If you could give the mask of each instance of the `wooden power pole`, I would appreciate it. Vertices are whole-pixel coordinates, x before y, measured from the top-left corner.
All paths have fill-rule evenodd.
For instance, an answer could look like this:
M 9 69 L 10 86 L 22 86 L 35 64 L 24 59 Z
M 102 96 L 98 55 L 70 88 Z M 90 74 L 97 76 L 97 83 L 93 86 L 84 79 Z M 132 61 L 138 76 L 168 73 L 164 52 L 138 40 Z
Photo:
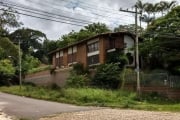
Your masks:
M 135 14 L 135 37 L 136 35 L 135 40 L 135 51 L 136 65 L 136 74 L 137 88 L 137 93 L 139 97 L 140 95 L 140 81 L 139 66 L 139 49 L 138 45 L 139 47 L 138 34 L 138 29 L 137 31 L 138 27 L 138 21 L 137 23 L 138 19 L 138 14 L 142 14 L 140 13 L 138 13 L 137 8 L 135 5 L 135 11 L 124 10 L 120 9 L 120 11 L 124 12 L 131 13 Z

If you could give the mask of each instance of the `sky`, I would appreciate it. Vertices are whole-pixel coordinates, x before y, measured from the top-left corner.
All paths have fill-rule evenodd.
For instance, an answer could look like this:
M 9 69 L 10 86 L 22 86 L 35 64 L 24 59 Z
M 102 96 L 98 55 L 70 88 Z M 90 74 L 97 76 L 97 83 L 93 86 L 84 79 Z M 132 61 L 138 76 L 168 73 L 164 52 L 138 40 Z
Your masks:
M 18 12 L 23 14 L 19 14 L 19 20 L 24 24 L 20 27 L 35 29 L 41 31 L 46 34 L 48 39 L 53 40 L 58 40 L 62 35 L 67 34 L 73 30 L 78 31 L 82 28 L 88 24 L 95 22 L 99 22 L 104 23 L 111 29 L 118 26 L 120 24 L 125 25 L 130 24 L 134 24 L 134 14 L 122 12 L 119 11 L 120 8 L 124 9 L 133 10 L 132 7 L 137 1 L 138 0 L 102 0 L 88 0 L 90 1 L 82 0 L 15 0 L 17 1 L 11 0 L 0 0 L 10 3 L 9 5 L 15 4 L 16 6 L 12 5 L 14 6 Z M 22 6 L 23 7 L 28 8 L 28 10 L 39 10 L 38 15 L 34 13 L 31 11 L 22 10 Z M 149 0 L 148 0 L 141 0 L 144 2 L 153 2 Z M 154 3 L 161 1 L 159 0 L 153 0 Z M 47 16 L 42 16 L 42 12 L 41 11 L 43 11 L 43 13 Z M 41 17 L 37 18 L 32 17 L 32 16 Z M 42 18 L 42 17 L 46 19 L 47 20 L 41 19 L 39 19 Z M 16 7 L 20 5 L 21 8 Z M 180 4 L 180 0 L 176 0 L 179 2 Z M 30 16 L 27 16 L 27 14 L 30 15 Z M 167 0 L 165 1 L 169 1 L 171 0 Z M 142 25 L 145 26 L 145 24 Z

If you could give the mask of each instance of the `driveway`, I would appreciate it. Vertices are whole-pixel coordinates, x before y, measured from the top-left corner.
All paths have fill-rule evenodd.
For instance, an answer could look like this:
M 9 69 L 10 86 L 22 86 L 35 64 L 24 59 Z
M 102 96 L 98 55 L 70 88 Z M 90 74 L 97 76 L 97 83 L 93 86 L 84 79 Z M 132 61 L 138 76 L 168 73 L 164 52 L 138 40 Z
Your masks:
M 65 104 L 53 102 L 46 101 L 42 100 L 38 100 L 24 97 L 2 93 L 0 93 L 0 110 L 1 110 L 7 114 L 13 116 L 15 116 L 19 118 L 23 118 L 34 119 L 32 120 L 38 119 L 44 116 L 60 113 L 67 112 L 72 112 L 85 111 L 90 110 L 97 109 L 99 108 L 92 107 L 74 106 L 76 105 Z

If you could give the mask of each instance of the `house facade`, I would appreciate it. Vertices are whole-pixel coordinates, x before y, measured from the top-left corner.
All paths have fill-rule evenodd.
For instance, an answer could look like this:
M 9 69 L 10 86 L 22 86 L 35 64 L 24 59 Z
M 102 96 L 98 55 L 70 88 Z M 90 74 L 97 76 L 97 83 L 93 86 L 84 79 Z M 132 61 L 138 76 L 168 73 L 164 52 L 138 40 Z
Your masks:
M 107 59 L 107 54 L 114 53 L 112 52 L 118 51 L 116 50 L 122 51 L 126 54 L 131 56 L 131 61 L 129 64 L 129 66 L 135 66 L 135 55 L 134 50 L 130 49 L 133 48 L 135 45 L 135 35 L 128 32 L 118 32 L 114 33 L 108 33 L 100 34 L 84 40 L 78 42 L 60 49 L 57 49 L 49 53 L 50 54 L 52 55 L 52 66 L 58 69 L 68 68 L 72 66 L 73 64 L 77 63 L 81 63 L 85 66 L 83 67 L 89 67 L 105 63 Z

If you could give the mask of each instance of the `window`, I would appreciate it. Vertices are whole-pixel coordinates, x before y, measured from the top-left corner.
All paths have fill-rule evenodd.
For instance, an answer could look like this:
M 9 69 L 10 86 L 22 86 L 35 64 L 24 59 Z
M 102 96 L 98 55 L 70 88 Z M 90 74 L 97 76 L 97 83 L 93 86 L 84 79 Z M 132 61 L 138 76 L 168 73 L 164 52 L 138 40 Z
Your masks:
M 73 47 L 68 48 L 68 63 L 71 63 L 76 62 L 77 50 L 77 46 L 73 46 Z
M 56 52 L 55 57 L 55 66 L 58 67 L 59 67 L 59 52 Z
M 100 50 L 99 49 L 99 42 L 93 42 L 95 43 L 88 44 L 88 51 L 89 53 L 92 52 Z
M 110 37 L 109 40 L 109 49 L 111 49 L 115 48 L 115 38 Z
M 99 55 L 95 55 L 93 56 L 89 56 L 88 59 L 88 65 L 98 64 L 99 62 Z
M 63 66 L 63 57 L 60 57 L 59 59 L 59 63 L 60 67 Z
M 63 51 L 60 51 L 59 64 L 60 67 L 63 66 Z

